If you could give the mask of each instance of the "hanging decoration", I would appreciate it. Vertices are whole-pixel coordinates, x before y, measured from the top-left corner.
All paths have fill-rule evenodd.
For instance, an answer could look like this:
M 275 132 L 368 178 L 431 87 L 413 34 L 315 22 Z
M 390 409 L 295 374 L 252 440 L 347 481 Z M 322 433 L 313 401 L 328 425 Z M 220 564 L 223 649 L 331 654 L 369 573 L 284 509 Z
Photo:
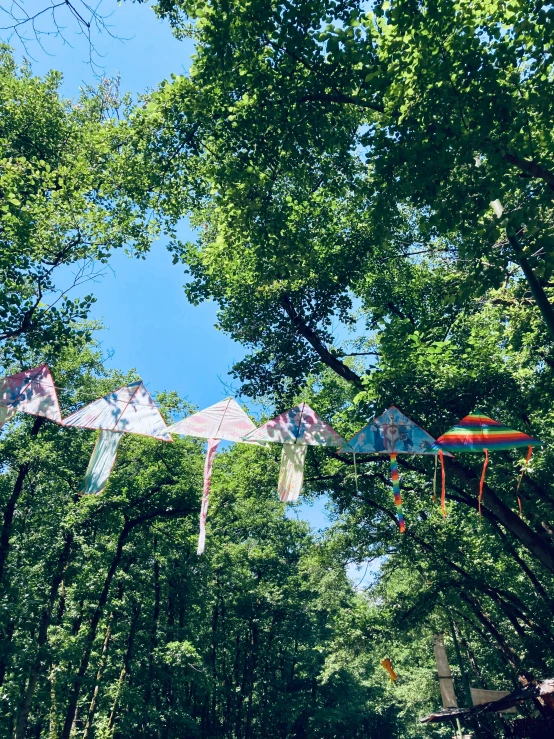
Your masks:
M 151 437 L 165 441 L 172 441 L 165 422 L 153 400 L 142 381 L 137 381 L 94 401 L 73 413 L 62 421 L 63 426 L 93 429 L 98 429 L 102 431 L 93 451 L 87 470 L 83 490 L 83 494 L 98 494 L 103 490 L 115 461 L 120 440 L 123 433 L 129 433 Z
M 0 380 L 0 427 L 17 412 L 43 417 L 58 423 L 62 423 L 62 417 L 52 375 L 47 363 L 37 367 L 11 375 Z
M 392 666 L 391 660 L 388 658 L 381 660 L 381 664 L 388 674 L 389 674 L 391 682 L 395 682 L 397 679 L 397 675 Z
M 440 455 L 440 451 L 434 449 L 435 441 L 430 435 L 407 417 L 396 407 L 392 406 L 358 432 L 341 451 L 341 453 L 352 453 L 355 457 L 356 453 L 383 454 L 388 454 L 390 458 L 390 471 L 399 528 L 401 532 L 405 532 L 405 526 L 400 488 L 400 483 L 397 460 L 397 454 L 409 454 Z
M 521 514 L 521 502 L 519 498 L 519 489 L 524 472 L 531 456 L 533 447 L 544 444 L 539 440 L 535 439 L 524 433 L 510 428 L 478 412 L 474 412 L 461 419 L 458 424 L 454 426 L 438 438 L 434 448 L 440 451 L 479 453 L 484 453 L 484 462 L 480 480 L 478 506 L 480 516 L 484 484 L 490 451 L 518 448 L 527 448 L 527 457 L 517 487 L 517 501 Z M 443 473 L 443 490 L 444 488 L 444 471 Z
M 200 516 L 200 530 L 197 549 L 198 556 L 204 552 L 206 535 L 206 526 L 213 460 L 220 440 L 235 442 L 241 442 L 244 436 L 255 429 L 255 425 L 243 410 L 233 398 L 228 398 L 182 420 L 166 429 L 170 433 L 206 438 L 208 441 L 204 471 L 203 491 Z
M 339 434 L 313 411 L 306 402 L 301 404 L 269 421 L 247 435 L 242 440 L 252 442 L 273 442 L 283 444 L 278 489 L 281 502 L 297 501 L 303 482 L 304 466 L 307 446 L 325 446 L 344 447 L 346 443 Z

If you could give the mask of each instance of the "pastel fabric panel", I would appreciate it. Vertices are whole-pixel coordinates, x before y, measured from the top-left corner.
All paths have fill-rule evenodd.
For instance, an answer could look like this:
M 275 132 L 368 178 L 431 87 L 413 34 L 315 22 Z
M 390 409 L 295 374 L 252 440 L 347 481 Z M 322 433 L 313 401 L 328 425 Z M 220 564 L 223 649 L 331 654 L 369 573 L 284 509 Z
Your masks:
M 302 487 L 304 474 L 304 467 L 307 449 L 307 445 L 293 444 L 288 444 L 284 443 L 282 449 L 281 464 L 278 485 L 278 491 L 281 502 L 286 502 L 297 501 Z
M 393 406 L 377 417 L 356 434 L 348 443 L 348 448 L 343 448 L 344 452 L 352 451 L 356 453 L 422 454 L 430 454 L 437 455 L 438 451 L 434 446 L 436 440 L 406 416 L 400 410 Z
M 123 435 L 122 433 L 107 431 L 102 431 L 92 453 L 86 473 L 83 490 L 83 494 L 98 494 L 102 492 L 105 487 L 110 474 L 116 459 L 119 444 Z
M 219 439 L 209 439 L 208 442 L 204 470 L 204 478 L 203 491 L 200 516 L 200 528 L 197 549 L 197 555 L 201 555 L 205 551 L 206 531 L 206 526 L 211 480 L 213 461 L 219 443 Z
M 4 406 L 0 406 L 0 430 L 4 426 L 7 421 L 15 415 L 15 411 L 12 407 Z
M 543 445 L 542 442 L 524 433 L 510 428 L 480 413 L 474 413 L 463 418 L 460 422 L 437 439 L 437 446 L 452 452 L 478 452 Z
M 331 446 L 340 447 L 346 444 L 343 438 L 312 410 L 306 402 L 267 422 L 245 437 L 243 441 L 262 441 L 282 443 L 294 443 L 298 445 Z
M 188 417 L 169 427 L 167 432 L 210 439 L 221 439 L 236 442 L 240 442 L 244 436 L 255 429 L 255 425 L 235 400 L 230 397 Z
M 0 381 L 0 405 L 11 408 L 16 411 L 47 418 L 60 424 L 62 418 L 54 382 L 48 365 L 44 364 L 38 367 L 9 376 Z
M 149 393 L 142 382 L 138 381 L 122 388 L 99 399 L 82 408 L 64 419 L 63 425 L 85 428 L 132 433 L 152 437 L 166 441 L 172 441 L 163 418 Z

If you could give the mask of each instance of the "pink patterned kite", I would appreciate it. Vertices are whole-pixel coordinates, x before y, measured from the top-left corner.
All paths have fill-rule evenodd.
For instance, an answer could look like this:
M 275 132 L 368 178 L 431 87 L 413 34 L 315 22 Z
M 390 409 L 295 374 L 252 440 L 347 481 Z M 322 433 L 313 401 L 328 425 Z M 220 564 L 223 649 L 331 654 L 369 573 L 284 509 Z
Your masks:
M 233 398 L 230 397 L 188 417 L 169 427 L 168 432 L 178 434 L 206 438 L 208 442 L 204 471 L 204 480 L 200 519 L 200 530 L 197 551 L 198 556 L 204 552 L 206 535 L 206 526 L 213 460 L 220 440 L 225 440 L 235 442 L 241 442 L 243 436 L 255 429 L 255 425 L 243 410 Z
M 141 381 L 136 381 L 81 408 L 63 420 L 63 426 L 102 430 L 93 452 L 86 472 L 83 493 L 100 493 L 104 488 L 116 458 L 118 446 L 124 432 L 151 437 L 165 441 L 172 441 L 165 422 L 151 396 Z
M 347 445 L 343 438 L 327 424 L 311 409 L 307 403 L 302 404 L 280 415 L 264 424 L 246 436 L 243 440 L 249 442 L 274 442 L 283 444 L 278 490 L 281 501 L 285 502 L 297 500 L 303 483 L 304 468 L 307 446 L 326 446 L 343 447 Z
M 44 417 L 57 423 L 62 423 L 62 418 L 54 382 L 47 363 L 35 368 L 17 373 L 0 380 L 0 427 L 17 412 L 21 412 L 37 416 Z

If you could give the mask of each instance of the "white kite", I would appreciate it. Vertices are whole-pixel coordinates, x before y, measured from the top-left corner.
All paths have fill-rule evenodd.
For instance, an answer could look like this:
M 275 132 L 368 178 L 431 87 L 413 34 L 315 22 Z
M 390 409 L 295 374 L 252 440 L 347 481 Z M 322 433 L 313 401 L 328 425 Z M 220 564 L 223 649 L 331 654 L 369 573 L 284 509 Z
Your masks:
M 86 472 L 83 494 L 98 494 L 103 490 L 116 459 L 118 446 L 124 433 L 129 433 L 151 437 L 165 441 L 172 441 L 165 422 L 151 396 L 141 381 L 137 381 L 86 405 L 63 420 L 63 426 L 102 430 L 95 447 Z
M 243 442 L 274 442 L 283 444 L 278 489 L 281 502 L 294 501 L 298 499 L 302 487 L 307 446 L 327 446 L 342 447 L 347 446 L 343 438 L 312 410 L 307 403 L 303 403 L 267 422 L 244 437 Z
M 62 417 L 52 375 L 47 363 L 38 367 L 11 375 L 0 380 L 0 427 L 17 412 L 21 412 L 37 416 L 44 417 L 57 423 L 62 423 Z
M 220 441 L 241 442 L 244 435 L 254 430 L 255 426 L 244 411 L 233 398 L 229 397 L 224 400 L 181 420 L 167 429 L 170 433 L 204 438 L 208 440 L 206 457 L 204 469 L 204 479 L 200 518 L 200 529 L 197 550 L 198 556 L 204 552 L 206 535 L 206 525 L 213 459 Z

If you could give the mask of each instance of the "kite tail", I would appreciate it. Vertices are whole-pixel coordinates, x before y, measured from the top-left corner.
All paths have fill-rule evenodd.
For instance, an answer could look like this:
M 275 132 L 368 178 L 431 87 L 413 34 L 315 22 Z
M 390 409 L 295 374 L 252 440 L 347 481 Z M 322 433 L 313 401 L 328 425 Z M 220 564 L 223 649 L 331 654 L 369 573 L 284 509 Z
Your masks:
M 446 490 L 445 487 L 445 476 L 444 455 L 442 450 L 439 450 L 439 454 L 441 466 L 441 507 L 444 519 L 447 515 L 445 501 Z
M 517 501 L 519 509 L 520 515 L 522 517 L 522 506 L 521 501 L 519 495 L 519 491 L 521 483 L 529 462 L 532 454 L 532 447 L 528 446 L 527 456 L 522 470 L 519 479 L 516 492 L 517 496 Z
M 358 483 L 358 479 L 356 463 L 356 454 L 357 453 L 353 452 L 353 458 L 354 470 L 355 482 L 356 490 L 357 494 L 359 492 Z
M 433 503 L 436 503 L 436 498 L 437 476 L 437 471 L 438 455 L 435 455 L 435 467 L 434 471 L 433 490 L 433 495 L 432 497 Z
M 483 492 L 485 476 L 488 463 L 488 450 L 486 449 L 484 450 L 485 458 L 484 463 L 480 480 L 478 504 L 479 516 L 482 517 L 481 505 L 482 501 Z
M 205 548 L 206 532 L 206 524 L 211 481 L 211 477 L 213 461 L 217 447 L 219 443 L 219 439 L 208 439 L 207 449 L 204 470 L 204 478 L 203 491 L 200 516 L 200 527 L 197 550 L 197 555 L 203 554 Z
M 397 462 L 397 454 L 390 454 L 390 468 L 394 499 L 397 510 L 397 515 L 400 532 L 405 532 L 405 526 L 400 488 L 398 467 Z

